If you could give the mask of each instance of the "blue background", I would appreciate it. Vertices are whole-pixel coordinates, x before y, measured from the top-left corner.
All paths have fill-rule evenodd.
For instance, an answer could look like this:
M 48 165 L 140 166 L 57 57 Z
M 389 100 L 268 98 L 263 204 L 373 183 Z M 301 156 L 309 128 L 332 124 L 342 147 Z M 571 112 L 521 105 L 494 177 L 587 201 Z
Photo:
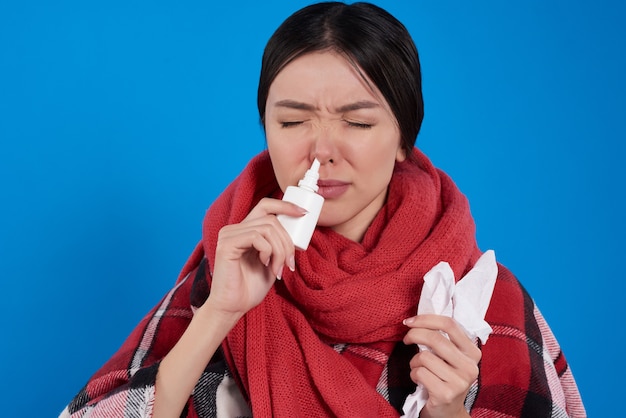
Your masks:
M 3 1 L 0 6 L 0 276 L 2 280 L 0 373 L 4 381 L 0 392 L 2 416 L 56 416 L 90 376 L 116 350 L 130 330 L 171 285 L 200 236 L 200 225 L 207 206 L 264 145 L 255 104 L 260 57 L 265 42 L 284 17 L 309 2 L 101 1 Z M 626 6 L 620 1 L 406 1 L 378 1 L 407 25 L 422 57 L 426 118 L 417 144 L 454 179 L 470 200 L 482 249 L 495 248 L 498 259 L 512 269 L 533 295 L 567 354 L 590 416 L 611 416 L 621 409 L 624 348 L 624 202 L 626 63 L 624 59 Z

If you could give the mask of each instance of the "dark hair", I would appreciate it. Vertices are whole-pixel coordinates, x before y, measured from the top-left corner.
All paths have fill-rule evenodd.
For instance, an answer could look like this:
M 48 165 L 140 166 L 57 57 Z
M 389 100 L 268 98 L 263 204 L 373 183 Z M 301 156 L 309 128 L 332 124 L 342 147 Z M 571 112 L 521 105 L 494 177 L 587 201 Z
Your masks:
M 270 86 L 279 72 L 289 63 L 300 56 L 314 51 L 334 50 L 344 55 L 361 69 L 380 91 L 389 105 L 399 125 L 402 147 L 409 159 L 412 155 L 412 151 L 424 116 L 421 83 L 421 72 L 417 49 L 406 27 L 394 17 L 382 8 L 366 2 L 360 2 L 349 5 L 341 2 L 323 2 L 304 7 L 287 18 L 277 29 L 267 43 L 263 56 L 257 98 L 259 114 L 263 125 L 267 98 Z

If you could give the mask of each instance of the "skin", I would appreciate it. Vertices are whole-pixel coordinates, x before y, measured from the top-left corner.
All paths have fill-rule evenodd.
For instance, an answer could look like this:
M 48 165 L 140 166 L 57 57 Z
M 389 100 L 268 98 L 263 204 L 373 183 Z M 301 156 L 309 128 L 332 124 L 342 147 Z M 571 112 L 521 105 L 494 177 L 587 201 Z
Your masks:
M 270 87 L 267 102 L 265 124 L 268 148 L 277 180 L 282 190 L 291 185 L 296 184 L 316 157 L 320 162 L 320 193 L 326 198 L 318 224 L 329 227 L 355 241 L 360 241 L 370 223 L 383 205 L 395 163 L 405 159 L 400 143 L 400 134 L 395 118 L 386 102 L 378 91 L 372 91 L 354 67 L 343 56 L 330 52 L 308 54 L 295 60 L 279 73 Z M 345 191 L 340 196 L 334 197 L 325 196 L 324 184 L 341 184 Z
M 435 315 L 421 315 L 405 319 L 404 324 L 410 328 L 403 340 L 405 344 L 422 344 L 428 347 L 433 351 L 418 352 L 410 362 L 410 376 L 415 383 L 420 383 L 428 390 L 429 396 L 427 403 L 419 415 L 423 418 L 448 417 L 470 417 L 464 407 L 464 401 L 471 385 L 478 377 L 479 372 L 478 365 L 481 358 L 481 351 L 465 334 L 457 322 L 453 319 L 445 316 Z M 442 332 L 446 333 L 449 338 L 445 337 Z
M 270 87 L 265 118 L 267 145 L 276 177 L 282 190 L 297 183 L 316 157 L 320 162 L 320 192 L 326 199 L 318 223 L 358 242 L 384 203 L 395 163 L 404 160 L 397 123 L 385 100 L 342 55 L 332 52 L 318 52 L 301 56 L 286 66 L 278 75 Z M 184 334 L 160 365 L 156 382 L 154 417 L 179 416 L 200 375 L 226 335 L 243 315 L 263 300 L 285 266 L 293 270 L 295 249 L 287 233 L 277 220 L 276 215 L 302 216 L 305 212 L 295 205 L 271 198 L 261 200 L 241 223 L 224 226 L 219 233 L 211 291 L 208 299 L 196 312 Z M 469 416 L 462 405 L 470 386 L 477 376 L 480 351 L 465 335 L 457 323 L 446 317 L 426 315 L 405 320 L 408 331 L 403 341 L 407 344 L 425 344 L 433 351 L 417 353 L 410 362 L 412 381 L 424 385 L 429 392 L 429 400 L 422 412 L 421 417 L 444 417 Z M 447 333 L 451 339 L 444 338 L 440 331 Z

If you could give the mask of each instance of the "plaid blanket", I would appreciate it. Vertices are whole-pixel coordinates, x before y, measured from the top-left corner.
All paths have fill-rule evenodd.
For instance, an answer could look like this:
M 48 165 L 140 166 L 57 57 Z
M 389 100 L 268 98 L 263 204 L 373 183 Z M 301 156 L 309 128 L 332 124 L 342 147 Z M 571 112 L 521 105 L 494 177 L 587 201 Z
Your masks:
M 357 244 L 328 228 L 316 228 L 309 250 L 296 253 L 296 271 L 284 271 L 283 280 L 275 282 L 262 303 L 247 313 L 228 334 L 220 350 L 208 364 L 189 399 L 183 417 L 212 417 L 255 416 L 355 416 L 398 417 L 406 396 L 416 389 L 409 377 L 409 361 L 417 348 L 401 343 L 407 331 L 401 320 L 415 313 L 425 274 L 440 261 L 447 261 L 457 277 L 463 277 L 480 256 L 475 237 L 475 229 L 467 200 L 446 174 L 436 169 L 424 154 L 414 148 L 416 162 L 397 163 L 389 187 L 386 203 L 371 223 L 362 241 Z M 94 375 L 63 412 L 61 416 L 151 416 L 156 377 L 160 361 L 169 353 L 191 321 L 195 309 L 208 298 L 218 232 L 225 225 L 241 222 L 262 197 L 281 197 L 268 153 L 259 154 L 209 208 L 203 224 L 203 238 L 182 271 L 174 287 L 140 323 L 115 355 Z M 479 377 L 466 398 L 466 408 L 476 417 L 581 417 L 586 416 L 573 376 L 556 340 L 530 296 L 505 266 L 499 266 L 494 292 L 485 319 L 494 331 L 482 349 Z
M 585 411 L 571 371 L 557 342 L 541 314 L 528 294 L 508 270 L 500 265 L 500 273 L 487 319 L 494 331 L 487 343 L 482 347 L 483 355 L 479 379 L 473 384 L 466 399 L 466 407 L 473 417 L 527 417 L 531 418 L 586 417 Z M 193 310 L 202 304 L 208 295 L 206 275 L 206 262 L 204 258 L 197 267 L 176 284 L 136 327 L 121 347 L 101 369 L 97 371 L 63 411 L 59 417 L 150 417 L 152 411 L 156 375 L 160 361 L 176 342 L 193 316 Z M 239 391 L 221 349 L 207 366 L 188 401 L 181 417 L 251 417 L 245 396 Z M 380 363 L 383 370 L 380 376 L 374 376 L 376 389 L 400 414 L 405 397 L 416 389 L 409 377 L 408 363 L 416 348 L 398 342 L 389 356 L 373 347 L 350 344 L 334 344 L 333 347 L 338 354 Z M 504 312 L 513 313 L 523 317 L 524 328 L 511 326 Z M 510 292 L 517 293 L 523 300 L 522 306 L 509 306 Z

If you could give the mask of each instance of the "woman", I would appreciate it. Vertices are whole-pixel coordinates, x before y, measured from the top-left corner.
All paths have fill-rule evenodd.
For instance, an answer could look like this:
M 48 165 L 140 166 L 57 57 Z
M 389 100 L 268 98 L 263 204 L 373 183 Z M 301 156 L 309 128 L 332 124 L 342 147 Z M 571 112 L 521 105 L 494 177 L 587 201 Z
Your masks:
M 414 145 L 423 117 L 420 68 L 416 47 L 403 25 L 385 11 L 370 4 L 322 3 L 308 6 L 289 17 L 272 36 L 264 51 L 257 102 L 267 141 L 267 151 L 257 155 L 208 210 L 203 227 L 203 239 L 186 264 L 173 290 L 147 315 L 116 354 L 92 378 L 65 410 L 63 416 L 213 416 L 311 416 L 390 417 L 402 415 L 405 401 L 418 384 L 429 393 L 421 417 L 502 416 L 585 416 L 572 374 L 551 332 L 530 298 L 511 273 L 501 265 L 486 319 L 494 331 L 485 345 L 473 343 L 456 320 L 441 315 L 414 315 L 426 274 L 440 261 L 448 262 L 457 278 L 463 277 L 481 256 L 474 237 L 474 226 L 466 199 L 443 172 L 438 171 Z M 326 199 L 309 249 L 298 252 L 275 215 L 303 216 L 304 210 L 280 199 L 287 186 L 296 184 L 315 158 L 320 161 L 319 193 Z M 417 351 L 416 343 L 431 349 Z

